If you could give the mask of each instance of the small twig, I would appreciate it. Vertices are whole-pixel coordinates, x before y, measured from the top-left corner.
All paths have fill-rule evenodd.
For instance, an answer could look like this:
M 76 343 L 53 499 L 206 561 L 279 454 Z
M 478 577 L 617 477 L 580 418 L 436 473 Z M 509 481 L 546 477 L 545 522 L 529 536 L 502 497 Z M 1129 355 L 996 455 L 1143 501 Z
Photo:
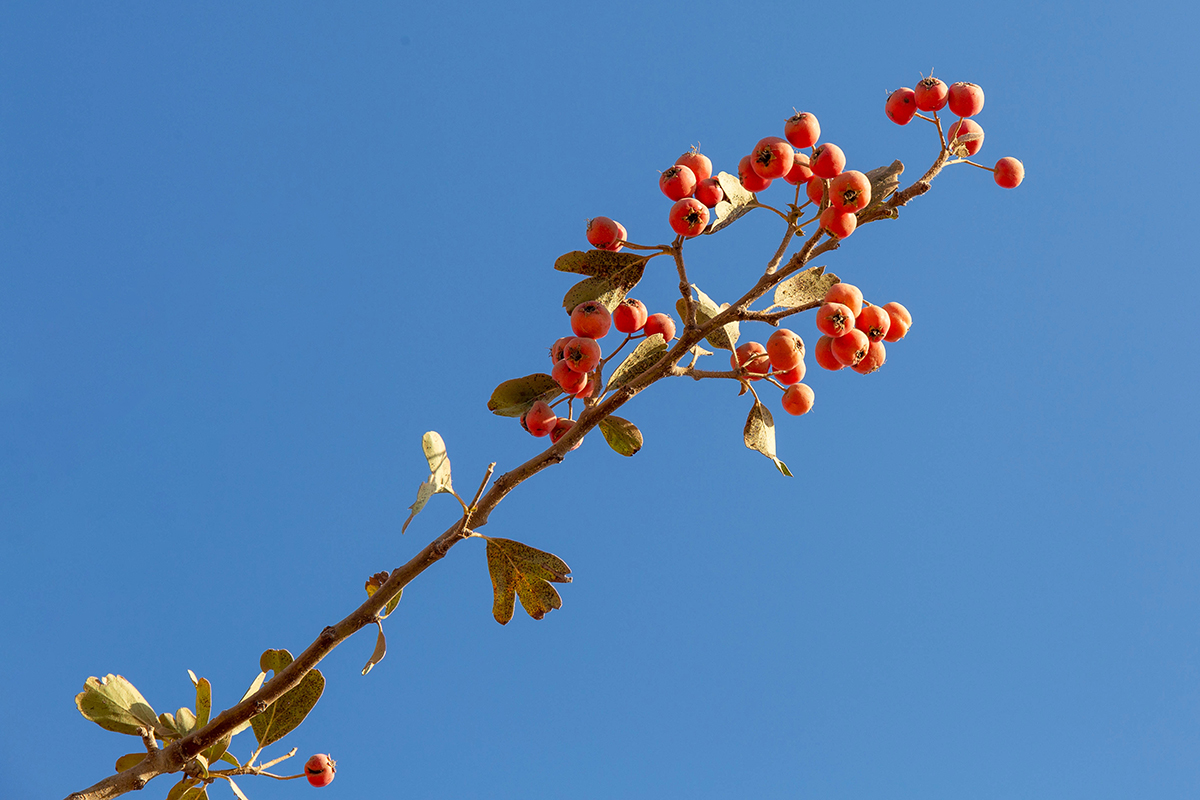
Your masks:
M 286 754 L 266 763 L 260 765 L 259 770 L 265 770 L 277 764 L 294 756 L 299 748 L 294 748 Z
M 786 221 L 790 222 L 788 215 L 776 208 L 767 204 L 762 203 L 757 201 L 746 204 L 748 208 L 764 208 L 772 211 Z
M 491 462 L 486 469 L 485 475 L 471 503 L 471 507 L 474 508 L 477 504 L 493 474 L 496 466 L 496 462 Z
M 158 745 L 152 729 L 142 727 L 138 727 L 138 733 L 141 737 L 148 754 L 153 755 L 159 750 Z
M 696 328 L 696 313 L 695 304 L 693 300 L 691 286 L 687 276 L 685 264 L 682 252 L 682 240 L 677 240 L 678 245 L 672 252 L 680 279 L 679 288 L 685 303 L 685 317 L 684 321 L 685 330 Z

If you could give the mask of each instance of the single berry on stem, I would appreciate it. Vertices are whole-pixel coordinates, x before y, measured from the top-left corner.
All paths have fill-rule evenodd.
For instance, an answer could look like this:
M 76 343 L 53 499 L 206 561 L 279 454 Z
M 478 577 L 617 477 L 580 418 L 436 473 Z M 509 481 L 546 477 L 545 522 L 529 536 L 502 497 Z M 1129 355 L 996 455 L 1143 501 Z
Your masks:
M 670 342 L 675 336 L 676 328 L 676 324 L 674 320 L 670 315 L 663 313 L 658 313 L 650 315 L 642 329 L 644 334 L 648 337 L 658 334 L 662 335 L 666 342 Z
M 907 125 L 917 112 L 914 90 L 903 87 L 894 91 L 889 95 L 885 104 L 885 112 L 889 119 L 900 125 Z
M 801 183 L 807 183 L 813 176 L 808 155 L 796 151 L 794 156 L 792 169 L 784 176 L 784 180 L 792 185 L 797 185 Z
M 699 182 L 694 195 L 696 199 L 709 208 L 713 208 L 721 201 L 725 198 L 725 194 L 717 179 L 710 177 Z
M 843 172 L 831 180 L 829 188 L 830 207 L 843 212 L 856 212 L 864 208 L 869 204 L 871 197 L 871 183 L 865 174 L 855 169 Z
M 826 302 L 816 311 L 816 327 L 823 333 L 831 337 L 836 338 L 843 336 L 855 328 L 855 316 L 850 308 L 842 303 L 832 302 Z
M 676 233 L 687 238 L 694 237 L 703 233 L 709 222 L 709 209 L 701 202 L 693 198 L 684 198 L 676 202 L 669 213 L 669 224 Z
M 872 342 L 882 341 L 890 329 L 891 318 L 887 311 L 881 307 L 869 304 L 856 318 L 856 328 L 864 332 Z
M 780 328 L 771 334 L 766 343 L 766 351 L 769 357 L 771 365 L 776 371 L 783 372 L 793 369 L 802 362 L 805 352 L 803 340 L 794 332 L 785 328 Z
M 858 363 L 867 355 L 871 343 L 865 333 L 856 329 L 852 329 L 842 336 L 834 339 L 830 345 L 830 350 L 836 360 L 845 366 L 853 366 Z
M 837 177 L 844 169 L 846 162 L 846 156 L 839 146 L 831 143 L 824 143 L 816 148 L 812 154 L 810 167 L 814 175 L 822 178 L 831 179 Z
M 521 424 L 532 436 L 541 437 L 550 433 L 557 421 L 557 417 L 554 411 L 544 401 L 538 400 L 520 419 Z
M 949 86 L 947 99 L 950 112 L 960 117 L 971 117 L 977 115 L 982 110 L 984 103 L 984 94 L 982 88 L 975 84 L 964 82 L 957 82 Z
M 805 112 L 799 112 L 785 121 L 784 134 L 788 141 L 797 148 L 805 148 L 813 146 L 818 140 L 820 135 L 820 125 L 815 115 Z
M 318 788 L 326 786 L 333 781 L 336 771 L 336 763 L 328 754 L 318 754 L 310 757 L 305 766 L 304 774 L 311 785 Z
M 612 313 L 613 324 L 619 332 L 628 334 L 637 332 L 642 329 L 648 318 L 648 309 L 640 300 L 625 298 Z
M 694 173 L 686 166 L 673 165 L 661 174 L 659 183 L 662 191 L 669 199 L 677 201 L 692 196 L 698 182 Z
M 712 177 L 712 162 L 708 157 L 702 154 L 694 147 L 688 152 L 683 154 L 676 160 L 675 164 L 689 168 L 693 173 L 698 184 Z
M 750 374 L 745 377 L 751 381 L 758 381 L 770 371 L 770 363 L 766 348 L 762 344 L 751 341 L 738 346 L 735 353 L 731 353 L 730 360 L 731 368 L 736 369 L 740 366 Z
M 761 191 L 769 187 L 772 181 L 769 179 L 761 177 L 753 168 L 751 164 L 752 156 L 748 155 L 739 160 L 738 171 L 739 179 L 745 189 L 753 193 Z
M 595 300 L 583 302 L 576 306 L 571 315 L 571 327 L 576 336 L 596 339 L 603 338 L 609 331 L 612 321 L 611 315 L 606 306 Z
M 858 363 L 853 365 L 852 369 L 860 374 L 869 374 L 880 368 L 886 362 L 886 352 L 885 345 L 880 341 L 872 341 L 869 346 L 866 354 Z
M 862 312 L 864 301 L 862 292 L 857 286 L 844 282 L 839 282 L 830 287 L 824 298 L 825 303 L 841 303 L 850 309 L 855 318 Z
M 994 169 L 994 178 L 996 183 L 1003 188 L 1015 188 L 1020 185 L 1024 177 L 1024 168 L 1022 162 L 1012 157 L 1004 157 L 997 162 Z
M 624 240 L 626 235 L 625 228 L 610 218 L 601 216 L 588 220 L 586 231 L 587 240 L 595 247 L 616 252 L 624 246 L 618 243 Z
M 814 346 L 814 358 L 819 366 L 827 370 L 834 371 L 843 369 L 844 365 L 834 357 L 831 350 L 831 346 L 834 338 L 828 335 L 822 335 L 817 341 Z
M 884 337 L 885 342 L 895 342 L 905 337 L 912 323 L 912 316 L 904 306 L 896 302 L 889 302 L 882 307 L 888 314 L 890 319 L 889 328 Z
M 805 414 L 813 407 L 815 396 L 813 390 L 805 384 L 798 383 L 788 387 L 782 398 L 782 407 L 787 413 L 797 416 Z
M 955 155 L 968 157 L 976 154 L 982 146 L 984 139 L 984 132 L 981 126 L 973 120 L 965 118 L 950 125 L 947 131 L 947 138 L 953 153 L 957 149 L 953 141 L 960 136 L 964 137 L 976 134 L 979 138 L 961 142 L 956 146 L 963 149 L 966 153 L 955 152 Z
M 914 89 L 915 101 L 918 109 L 924 111 L 936 111 L 946 106 L 948 99 L 948 86 L 942 81 L 931 76 L 921 79 Z
M 838 239 L 845 239 L 854 232 L 857 226 L 857 216 L 852 212 L 844 212 L 831 206 L 820 214 L 820 226 Z
M 759 141 L 751 155 L 751 166 L 760 177 L 771 180 L 784 177 L 789 173 L 793 165 L 795 152 L 790 144 L 782 138 L 776 137 L 766 137 Z

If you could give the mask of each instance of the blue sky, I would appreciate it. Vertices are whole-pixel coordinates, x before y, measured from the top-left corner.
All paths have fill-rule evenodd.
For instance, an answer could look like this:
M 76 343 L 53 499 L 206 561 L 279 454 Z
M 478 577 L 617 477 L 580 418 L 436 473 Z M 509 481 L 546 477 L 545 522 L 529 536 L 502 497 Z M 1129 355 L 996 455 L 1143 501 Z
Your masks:
M 560 612 L 495 624 L 482 542 L 465 542 L 411 586 L 388 625 L 389 656 L 363 679 L 374 636 L 354 637 L 323 662 L 327 693 L 290 744 L 339 759 L 339 775 L 323 796 L 487 797 L 1176 798 L 1200 792 L 1196 368 L 1185 317 L 1199 288 L 1189 227 L 1196 216 L 1194 10 L 1175 4 L 860 4 L 852 10 L 795 6 L 490 4 L 107 4 L 11 2 L 0 11 L 0 513 L 8 568 L 0 593 L 8 629 L 0 671 L 0 763 L 10 797 L 62 797 L 103 777 L 137 742 L 86 723 L 71 701 L 89 675 L 124 674 L 163 712 L 191 702 L 187 668 L 209 678 L 222 708 L 240 698 L 265 647 L 300 649 L 361 601 L 365 576 L 401 564 L 454 520 L 455 502 L 436 497 L 402 538 L 398 531 L 425 471 L 419 438 L 431 428 L 445 436 L 459 487 L 475 486 L 489 461 L 509 470 L 541 445 L 484 406 L 497 382 L 548 368 L 544 350 L 567 330 L 560 300 L 572 279 L 550 269 L 558 254 L 585 247 L 584 220 L 602 214 L 623 221 L 635 242 L 669 239 L 657 173 L 695 142 L 726 171 L 796 108 L 813 112 L 859 170 L 902 159 L 911 179 L 935 156 L 930 126 L 895 127 L 882 114 L 887 92 L 928 72 L 985 88 L 983 163 L 1014 154 L 1028 170 L 1023 187 L 1004 192 L 980 169 L 953 167 L 896 222 L 867 225 L 822 262 L 878 302 L 904 302 L 915 325 L 875 376 L 810 371 L 817 407 L 803 419 L 776 413 L 779 453 L 797 476 L 789 481 L 740 441 L 748 402 L 723 382 L 661 384 L 624 408 L 647 440 L 633 460 L 614 455 L 598 437 L 506 498 L 484 531 L 558 553 L 575 571 Z M 687 247 L 690 277 L 718 302 L 741 295 L 776 247 L 780 222 L 763 212 Z M 659 260 L 636 292 L 655 310 L 672 308 L 678 279 Z M 251 800 L 291 797 L 310 787 L 242 779 Z M 792 326 L 812 343 L 809 314 Z

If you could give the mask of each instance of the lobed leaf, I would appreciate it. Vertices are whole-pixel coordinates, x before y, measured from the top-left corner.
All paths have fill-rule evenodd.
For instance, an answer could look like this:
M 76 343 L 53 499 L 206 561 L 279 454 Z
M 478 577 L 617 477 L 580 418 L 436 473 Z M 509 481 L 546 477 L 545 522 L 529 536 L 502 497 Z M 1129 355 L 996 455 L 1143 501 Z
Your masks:
M 816 307 L 820 305 L 829 289 L 841 280 L 834 273 L 826 273 L 823 265 L 801 271 L 777 285 L 774 294 L 774 305 L 785 308 Z
M 531 408 L 539 400 L 548 402 L 561 393 L 561 388 L 549 374 L 539 373 L 503 382 L 494 390 L 487 404 L 488 409 L 496 415 L 510 417 L 519 417 Z
M 131 735 L 139 735 L 139 727 L 155 731 L 161 731 L 157 715 L 137 689 L 122 676 L 110 674 L 101 679 L 90 677 L 85 681 L 84 690 L 75 697 L 77 707 L 83 716 L 106 730 Z
M 584 251 L 574 251 L 559 257 L 554 264 L 554 269 L 564 272 L 602 278 L 611 278 L 621 271 L 645 261 L 647 256 L 625 252 L 615 252 L 598 249 Z
M 564 296 L 563 307 L 569 315 L 578 304 L 588 301 L 599 301 L 611 312 L 640 281 L 645 271 L 645 258 L 636 263 L 609 276 L 588 278 L 572 286 Z
M 773 418 L 769 410 L 757 399 L 749 414 L 744 430 L 744 441 L 747 447 L 761 453 L 771 459 L 782 474 L 792 478 L 792 474 L 785 464 L 777 457 L 775 446 L 776 441 L 774 427 Z
M 621 455 L 630 457 L 636 454 L 643 446 L 643 437 L 639 429 L 632 423 L 625 419 L 610 415 L 599 422 L 599 427 L 606 441 L 612 449 Z
M 644 339 L 621 363 L 614 371 L 608 381 L 606 391 L 610 391 L 631 381 L 643 373 L 660 359 L 668 350 L 667 343 L 661 334 L 655 334 Z
M 486 555 L 494 593 L 493 615 L 502 626 L 511 620 L 515 606 L 515 598 L 519 598 L 522 606 L 533 619 L 541 619 L 551 610 L 561 608 L 561 598 L 550 583 L 571 583 L 570 568 L 558 557 L 513 540 L 485 537 L 487 543 Z
M 726 227 L 751 210 L 756 200 L 755 196 L 743 187 L 737 176 L 724 172 L 719 172 L 716 177 L 718 182 L 725 194 L 725 198 L 712 209 L 712 221 L 705 233 L 712 234 Z

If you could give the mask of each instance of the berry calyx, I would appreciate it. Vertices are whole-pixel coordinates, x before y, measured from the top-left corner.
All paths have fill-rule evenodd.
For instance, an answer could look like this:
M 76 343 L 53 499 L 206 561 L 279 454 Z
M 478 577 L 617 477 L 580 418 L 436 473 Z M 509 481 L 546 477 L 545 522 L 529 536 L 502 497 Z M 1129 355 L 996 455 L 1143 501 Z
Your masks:
M 1024 168 L 1022 162 L 1012 157 L 1004 157 L 997 162 L 994 169 L 994 178 L 996 183 L 1003 188 L 1016 188 L 1024 179 Z
M 942 81 L 931 76 L 919 81 L 914 89 L 915 101 L 918 109 L 925 111 L 937 111 L 944 107 L 948 100 L 948 86 Z
M 969 117 L 977 115 L 982 110 L 984 103 L 984 94 L 982 88 L 975 84 L 964 82 L 957 82 L 949 86 L 948 93 L 948 105 L 951 112 L 960 117 Z
M 695 177 L 698 184 L 712 177 L 712 163 L 710 159 L 702 154 L 694 147 L 688 152 L 683 154 L 676 160 L 675 165 L 684 166 L 690 169 Z
M 327 754 L 312 755 L 305 765 L 304 773 L 308 781 L 312 786 L 320 788 L 328 785 L 334 779 L 336 772 L 336 762 Z
M 676 233 L 686 238 L 690 238 L 702 234 L 709 222 L 709 210 L 703 203 L 693 198 L 684 198 L 675 203 L 669 213 L 669 224 Z
M 793 165 L 795 152 L 790 144 L 780 137 L 765 137 L 757 143 L 751 155 L 751 166 L 760 177 L 767 179 L 781 178 L 789 173 Z
M 812 154 L 810 167 L 814 175 L 822 178 L 831 179 L 837 177 L 844 169 L 846 162 L 846 157 L 840 147 L 831 143 L 824 143 L 816 148 Z
M 588 373 L 597 366 L 601 358 L 601 348 L 595 339 L 587 337 L 577 337 L 569 342 L 564 349 L 564 362 L 574 371 L 580 373 Z M 568 389 L 568 393 L 574 393 Z
M 855 328 L 855 316 L 849 307 L 841 303 L 833 302 L 827 302 L 818 309 L 816 316 L 816 327 L 823 333 L 834 338 L 839 338 Z
M 805 414 L 813 407 L 815 395 L 810 387 L 802 383 L 798 383 L 787 388 L 782 397 L 782 407 L 787 413 L 797 416 Z
M 829 191 L 830 207 L 843 212 L 856 212 L 864 208 L 869 204 L 871 197 L 871 186 L 870 181 L 864 173 L 856 170 L 850 170 L 843 172 L 831 180 Z
M 642 329 L 645 336 L 649 337 L 656 334 L 662 335 L 665 341 L 669 342 L 675 337 L 676 325 L 674 320 L 670 315 L 663 313 L 658 313 L 650 315 Z
M 603 338 L 609 331 L 612 321 L 611 313 L 602 303 L 593 300 L 583 302 L 576 306 L 571 315 L 571 327 L 577 337 L 587 337 L 593 339 Z
M 673 165 L 661 174 L 659 183 L 660 188 L 669 199 L 677 201 L 692 196 L 698 182 L 696 176 L 689 167 L 677 165 Z
M 815 115 L 805 112 L 799 112 L 785 121 L 784 134 L 788 141 L 797 148 L 805 148 L 813 146 L 818 140 L 820 135 L 820 125 Z
M 890 94 L 885 104 L 885 112 L 889 119 L 900 125 L 907 125 L 918 111 L 913 90 L 905 87 L 901 87 Z
M 872 342 L 882 341 L 890 329 L 891 318 L 887 311 L 880 306 L 870 305 L 862 309 L 861 313 L 856 318 L 855 328 L 864 332 Z
M 637 332 L 642 329 L 648 318 L 648 309 L 640 300 L 625 298 L 612 313 L 613 324 L 619 332 L 628 334 Z

